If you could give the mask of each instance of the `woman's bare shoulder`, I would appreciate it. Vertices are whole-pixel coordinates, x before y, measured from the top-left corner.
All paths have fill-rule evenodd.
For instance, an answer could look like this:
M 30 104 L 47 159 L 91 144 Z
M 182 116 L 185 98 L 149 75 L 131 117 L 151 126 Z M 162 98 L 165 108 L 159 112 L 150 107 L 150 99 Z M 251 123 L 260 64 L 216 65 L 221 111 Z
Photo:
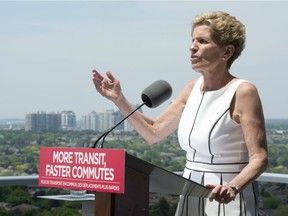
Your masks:
M 236 94 L 236 96 L 241 97 L 239 98 L 244 97 L 255 95 L 253 96 L 258 95 L 258 91 L 256 85 L 248 81 L 245 81 L 241 83 L 237 89 Z
M 195 85 L 196 81 L 197 83 L 198 78 L 194 78 L 196 79 L 193 79 L 186 83 L 186 84 L 178 96 L 177 99 L 183 103 L 186 104 L 187 101 L 190 95 L 192 90 Z

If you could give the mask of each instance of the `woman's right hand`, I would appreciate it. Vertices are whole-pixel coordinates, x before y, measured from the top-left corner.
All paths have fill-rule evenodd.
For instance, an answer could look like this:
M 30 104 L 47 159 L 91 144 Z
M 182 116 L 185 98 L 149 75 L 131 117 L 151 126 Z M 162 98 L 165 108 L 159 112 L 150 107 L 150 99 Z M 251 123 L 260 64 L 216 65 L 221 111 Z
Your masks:
M 117 102 L 122 94 L 122 90 L 120 85 L 120 81 L 116 79 L 115 78 L 110 71 L 108 71 L 106 72 L 107 78 L 102 76 L 97 70 L 93 69 L 92 74 L 93 72 L 93 76 L 92 78 L 94 85 L 96 89 L 101 95 L 115 103 L 117 103 Z

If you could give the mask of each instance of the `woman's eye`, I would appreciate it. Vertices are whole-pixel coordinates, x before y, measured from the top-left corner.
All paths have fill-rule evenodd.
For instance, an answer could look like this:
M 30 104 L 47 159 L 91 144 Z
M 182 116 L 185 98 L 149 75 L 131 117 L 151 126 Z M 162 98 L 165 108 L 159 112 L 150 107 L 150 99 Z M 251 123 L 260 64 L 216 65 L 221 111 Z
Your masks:
M 207 41 L 203 39 L 199 39 L 199 43 L 202 44 L 207 44 L 208 42 Z

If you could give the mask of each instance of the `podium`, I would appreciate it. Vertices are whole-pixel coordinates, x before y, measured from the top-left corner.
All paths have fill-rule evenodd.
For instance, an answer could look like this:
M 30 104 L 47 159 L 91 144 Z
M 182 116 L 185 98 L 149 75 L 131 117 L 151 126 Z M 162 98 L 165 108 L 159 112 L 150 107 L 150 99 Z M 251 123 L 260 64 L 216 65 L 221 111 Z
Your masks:
M 95 191 L 95 202 L 94 215 L 99 216 L 145 216 L 149 214 L 149 193 L 154 192 L 162 194 L 180 195 L 206 198 L 210 195 L 210 190 L 199 184 L 140 159 L 129 154 L 123 149 L 68 148 L 54 147 L 40 147 L 40 153 L 39 176 L 38 185 L 46 187 L 65 188 L 76 190 L 82 190 Z
M 149 216 L 149 192 L 154 192 L 164 194 L 181 195 L 185 196 L 204 197 L 208 197 L 210 193 L 210 190 L 201 185 L 176 174 L 168 171 L 145 161 L 126 153 L 125 160 L 125 193 L 123 194 L 96 192 L 95 197 L 95 216 Z

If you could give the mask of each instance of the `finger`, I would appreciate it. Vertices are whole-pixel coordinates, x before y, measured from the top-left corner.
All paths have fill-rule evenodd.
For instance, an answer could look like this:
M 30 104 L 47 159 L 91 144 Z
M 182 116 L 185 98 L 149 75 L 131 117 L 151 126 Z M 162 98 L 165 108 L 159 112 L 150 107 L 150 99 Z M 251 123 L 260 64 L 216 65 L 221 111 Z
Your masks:
M 222 188 L 218 186 L 214 186 L 216 187 L 211 191 L 209 198 L 210 201 L 214 201 L 212 200 L 216 199 L 217 195 L 218 196 L 221 189 Z
M 92 71 L 93 75 L 93 79 L 97 80 L 95 81 L 100 81 L 101 82 L 104 78 L 97 70 L 93 69 Z
M 226 204 L 232 201 L 233 200 L 235 200 L 235 193 L 230 193 L 229 190 L 227 191 L 223 189 L 223 186 L 222 189 L 220 193 L 217 195 L 219 196 L 217 196 L 220 201 L 218 202 L 223 203 L 225 203 Z
M 219 196 L 224 197 L 229 196 L 229 194 L 227 190 L 228 189 L 222 186 L 220 190 L 219 191 Z
M 104 80 L 104 78 L 97 70 L 93 69 L 92 72 L 93 74 L 93 78 L 92 78 L 94 85 L 96 89 L 99 93 L 102 93 L 102 80 Z
M 218 194 L 215 199 L 217 201 L 220 203 L 225 203 L 226 204 L 230 202 L 231 200 L 230 196 L 229 195 L 229 194 L 224 195 L 224 196 L 220 194 Z
M 217 185 L 207 184 L 204 186 L 208 189 L 214 189 L 216 186 Z
M 222 198 L 223 200 L 222 204 L 223 203 L 227 204 L 233 200 L 234 200 L 234 199 L 230 197 L 228 198 Z
M 109 78 L 111 82 L 114 82 L 116 79 L 115 78 L 110 71 L 107 71 L 106 74 L 108 78 Z

